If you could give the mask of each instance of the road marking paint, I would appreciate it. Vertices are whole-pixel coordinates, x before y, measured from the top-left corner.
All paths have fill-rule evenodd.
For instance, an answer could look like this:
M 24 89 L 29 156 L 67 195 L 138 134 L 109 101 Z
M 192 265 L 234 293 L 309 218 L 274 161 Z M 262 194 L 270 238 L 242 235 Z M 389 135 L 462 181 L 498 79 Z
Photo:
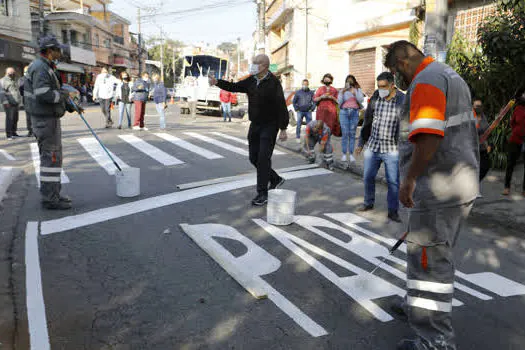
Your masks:
M 41 234 L 44 235 L 66 231 L 98 223 L 155 209 L 195 199 L 256 185 L 256 179 L 247 179 L 238 181 L 197 188 L 181 192 L 179 191 L 164 195 L 149 198 L 98 210 L 53 220 L 45 221 L 41 223 Z M 286 173 L 281 175 L 287 180 L 311 177 L 315 176 L 333 174 L 328 170 L 320 168 Z
M 247 140 L 229 135 L 224 133 L 218 132 L 211 132 L 211 134 L 217 135 L 217 136 L 225 138 L 248 146 L 249 144 L 249 142 Z M 279 150 L 274 150 L 274 152 L 272 152 L 276 155 L 282 155 L 286 154 L 286 153 Z
M 41 164 L 40 160 L 39 151 L 37 143 L 32 143 L 31 142 L 30 147 L 33 163 L 35 170 L 35 174 L 37 181 L 37 187 L 40 187 L 41 183 L 40 182 L 40 164 Z M 61 172 L 61 182 L 62 184 L 66 184 L 70 182 L 69 178 L 68 177 L 65 173 L 63 169 Z
M 7 191 L 9 185 L 11 184 L 13 175 L 13 167 L 0 167 L 0 202 L 1 202 L 4 196 Z
M 156 147 L 141 139 L 134 135 L 119 135 L 119 139 L 120 138 L 148 156 L 152 158 L 162 164 L 166 166 L 176 165 L 183 164 L 184 162 L 172 156 Z
M 396 239 L 387 238 L 356 225 L 358 223 L 366 223 L 370 221 L 355 214 L 349 213 L 326 213 L 324 215 L 334 220 L 338 221 L 354 230 L 366 235 L 386 244 L 390 247 L 396 243 Z M 454 285 L 457 289 L 469 294 L 482 300 L 492 300 L 490 296 L 475 290 L 456 281 Z M 406 274 L 386 264 L 382 264 L 382 268 L 399 278 L 404 279 L 406 278 Z M 383 255 L 384 258 L 406 268 L 407 265 L 405 261 L 398 258 L 391 254 Z M 401 245 L 399 250 L 405 253 L 407 252 L 406 245 Z M 456 274 L 457 275 L 462 274 L 458 270 Z M 457 301 L 454 301 L 454 306 L 457 306 Z
M 193 137 L 200 140 L 214 145 L 232 152 L 245 156 L 249 156 L 249 152 L 246 150 L 229 144 L 221 141 L 216 140 L 207 136 L 192 132 L 185 132 L 186 135 Z
M 470 274 L 466 274 L 459 271 L 455 271 L 457 276 L 500 296 L 505 297 L 521 295 L 525 295 L 525 285 L 518 283 L 504 277 L 491 272 L 486 272 Z
M 316 337 L 328 334 L 324 329 L 260 277 L 276 272 L 281 266 L 281 262 L 276 258 L 251 240 L 240 233 L 234 227 L 218 224 L 206 224 L 196 225 L 180 224 L 182 230 L 202 249 L 209 255 L 230 275 L 255 298 L 268 298 L 307 332 L 312 336 Z M 213 237 L 227 238 L 238 242 L 247 248 L 246 253 L 238 257 L 234 256 Z
M 207 150 L 198 146 L 192 144 L 186 141 L 166 133 L 156 133 L 155 135 L 177 146 L 185 149 L 191 152 L 198 154 L 198 155 L 208 159 L 220 159 L 224 157 L 216 153 Z
M 102 147 L 97 141 L 94 136 L 85 138 L 78 139 L 78 141 L 90 155 L 109 175 L 113 175 L 116 173 L 117 169 L 110 158 L 106 153 Z M 108 150 L 109 152 L 121 168 L 128 168 L 130 167 L 114 154 Z
M 3 154 L 6 159 L 13 161 L 17 160 L 16 159 L 6 151 L 1 149 L 0 148 L 0 153 Z
M 243 174 L 235 176 L 218 178 L 178 185 L 177 186 L 178 189 L 183 190 L 215 184 L 241 180 L 245 179 L 249 179 L 256 176 L 256 173 L 249 173 L 247 174 Z M 294 167 L 284 168 L 280 169 L 276 169 L 276 173 L 282 173 L 309 169 L 318 168 L 318 164 L 305 164 L 307 165 L 302 165 Z
M 27 312 L 30 340 L 30 350 L 49 350 L 50 347 L 43 292 L 38 243 L 38 222 L 28 222 L 26 227 L 25 248 L 26 284 L 26 296 Z

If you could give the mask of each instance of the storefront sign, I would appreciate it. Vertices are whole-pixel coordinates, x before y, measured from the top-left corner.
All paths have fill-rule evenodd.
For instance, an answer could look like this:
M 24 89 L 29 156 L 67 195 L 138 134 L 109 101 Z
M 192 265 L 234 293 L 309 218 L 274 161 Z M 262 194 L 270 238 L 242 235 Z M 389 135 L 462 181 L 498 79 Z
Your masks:
M 36 49 L 30 46 L 18 43 L 0 39 L 0 59 L 10 60 L 15 61 L 30 62 L 34 60 L 36 56 Z

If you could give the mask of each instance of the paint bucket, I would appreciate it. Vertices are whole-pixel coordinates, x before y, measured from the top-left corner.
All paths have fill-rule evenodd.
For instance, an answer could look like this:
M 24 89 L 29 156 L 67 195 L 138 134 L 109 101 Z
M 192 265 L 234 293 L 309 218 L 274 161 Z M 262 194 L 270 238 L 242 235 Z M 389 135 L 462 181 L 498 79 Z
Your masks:
M 116 188 L 117 196 L 122 197 L 134 197 L 140 194 L 140 168 L 133 168 L 123 168 L 122 171 L 118 171 L 115 173 L 116 183 Z
M 288 190 L 276 189 L 268 191 L 267 218 L 267 222 L 274 225 L 288 225 L 292 224 L 294 220 L 294 216 L 296 201 L 296 192 Z

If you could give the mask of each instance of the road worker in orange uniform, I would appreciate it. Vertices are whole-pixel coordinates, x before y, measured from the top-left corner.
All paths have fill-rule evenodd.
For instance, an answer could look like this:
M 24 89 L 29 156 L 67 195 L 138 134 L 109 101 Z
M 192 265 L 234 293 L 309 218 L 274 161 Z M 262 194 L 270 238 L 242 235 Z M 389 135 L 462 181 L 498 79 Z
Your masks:
M 398 350 L 456 350 L 455 339 L 451 318 L 455 274 L 453 248 L 479 191 L 479 149 L 476 123 L 472 108 L 470 90 L 462 78 L 450 67 L 424 55 L 417 47 L 406 41 L 398 41 L 391 45 L 384 64 L 395 74 L 397 88 L 407 91 L 401 119 L 401 131 L 399 147 L 401 184 L 399 197 L 402 204 L 408 208 L 407 265 L 407 293 L 403 307 L 397 309 L 406 312 L 410 326 L 416 333 L 416 339 L 400 341 Z

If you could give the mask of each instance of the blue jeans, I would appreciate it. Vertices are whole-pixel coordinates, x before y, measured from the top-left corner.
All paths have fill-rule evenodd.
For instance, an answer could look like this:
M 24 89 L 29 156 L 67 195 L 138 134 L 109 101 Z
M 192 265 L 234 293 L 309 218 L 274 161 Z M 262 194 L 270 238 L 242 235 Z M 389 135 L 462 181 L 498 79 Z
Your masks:
M 342 134 L 342 154 L 345 155 L 348 153 L 353 154 L 355 145 L 356 137 L 356 130 L 358 125 L 359 119 L 359 111 L 356 109 L 341 109 L 340 114 L 340 122 Z
M 296 134 L 296 138 L 300 138 L 301 129 L 303 117 L 306 121 L 306 124 L 310 123 L 312 119 L 312 112 L 303 112 L 297 111 L 297 121 Z
M 131 111 L 132 105 L 131 103 L 125 104 L 125 103 L 121 101 L 120 100 L 118 104 L 119 112 L 119 120 L 118 125 L 121 126 L 123 121 L 124 114 L 125 112 L 128 120 L 128 127 L 131 127 Z
M 364 204 L 367 206 L 374 205 L 375 199 L 375 182 L 377 174 L 382 162 L 384 163 L 388 187 L 388 192 L 387 199 L 389 212 L 396 212 L 399 207 L 399 152 L 383 153 L 373 152 L 367 149 L 364 153 L 364 173 L 365 195 Z
M 164 107 L 164 103 L 158 103 L 156 104 L 155 104 L 157 112 L 158 112 L 160 118 L 159 122 L 161 130 L 166 128 L 165 116 Z
M 223 114 L 224 121 L 228 120 L 227 119 L 228 117 L 231 121 L 232 114 L 231 113 L 231 103 L 227 103 L 221 102 Z

